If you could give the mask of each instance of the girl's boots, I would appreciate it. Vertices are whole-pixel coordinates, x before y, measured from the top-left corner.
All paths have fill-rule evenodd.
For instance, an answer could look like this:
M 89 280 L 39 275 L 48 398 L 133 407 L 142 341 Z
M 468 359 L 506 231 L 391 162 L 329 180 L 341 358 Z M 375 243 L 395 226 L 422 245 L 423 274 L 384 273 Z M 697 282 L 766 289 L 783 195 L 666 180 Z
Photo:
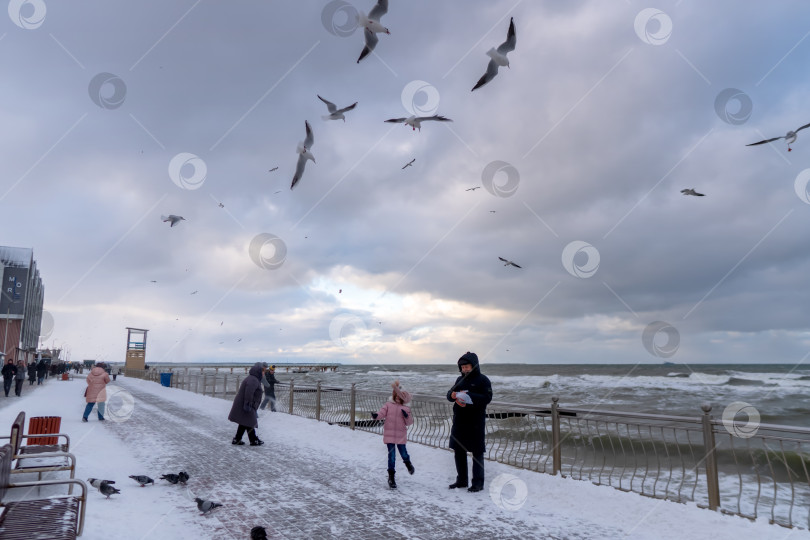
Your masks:
M 410 460 L 405 460 L 404 463 L 410 475 L 414 474 L 415 470 Z
M 396 489 L 397 487 L 395 480 L 395 470 L 388 469 L 388 484 L 391 489 Z

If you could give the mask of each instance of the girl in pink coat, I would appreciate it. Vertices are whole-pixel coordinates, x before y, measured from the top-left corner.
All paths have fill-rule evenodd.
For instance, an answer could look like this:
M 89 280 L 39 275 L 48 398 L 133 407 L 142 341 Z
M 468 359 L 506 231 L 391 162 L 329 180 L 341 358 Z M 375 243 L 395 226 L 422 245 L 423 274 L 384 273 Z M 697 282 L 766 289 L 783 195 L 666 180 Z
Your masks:
M 392 385 L 392 396 L 376 413 L 372 413 L 372 418 L 385 420 L 383 432 L 383 442 L 387 445 L 388 453 L 388 486 L 393 489 L 397 487 L 395 480 L 395 472 L 396 450 L 398 450 L 405 466 L 410 474 L 414 474 L 415 470 L 406 449 L 407 435 L 407 426 L 413 425 L 413 418 L 409 405 L 412 396 L 399 386 L 399 381 L 395 381 Z
M 91 370 L 86 379 L 87 383 L 87 388 L 85 392 L 86 406 L 82 419 L 83 422 L 88 422 L 88 418 L 93 409 L 94 405 L 98 406 L 97 411 L 98 421 L 104 421 L 104 417 L 106 397 L 106 385 L 110 382 L 110 378 L 105 369 L 106 365 L 102 362 L 98 362 Z

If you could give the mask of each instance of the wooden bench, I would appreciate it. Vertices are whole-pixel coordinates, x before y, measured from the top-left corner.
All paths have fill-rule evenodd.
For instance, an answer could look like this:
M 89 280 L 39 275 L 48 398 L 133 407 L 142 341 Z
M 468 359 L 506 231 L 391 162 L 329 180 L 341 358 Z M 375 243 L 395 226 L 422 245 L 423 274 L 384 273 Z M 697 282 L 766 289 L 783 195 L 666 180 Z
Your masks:
M 69 436 L 61 433 L 26 435 L 23 431 L 25 420 L 25 412 L 21 411 L 12 424 L 10 436 L 0 436 L 0 439 L 8 439 L 13 451 L 12 459 L 13 465 L 11 473 L 37 473 L 40 481 L 43 472 L 70 471 L 70 479 L 75 478 L 75 456 L 68 452 L 70 443 Z M 40 438 L 44 436 L 60 438 L 62 436 L 65 440 L 64 444 L 29 445 L 22 446 L 23 439 L 29 438 Z M 57 458 L 57 463 L 32 463 L 30 459 L 46 459 Z M 69 487 L 72 493 L 72 486 Z
M 83 533 L 87 498 L 87 486 L 83 481 L 76 479 L 10 483 L 15 449 L 9 444 L 0 447 L 0 538 L 7 540 L 73 540 Z M 32 499 L 24 498 L 36 488 L 56 485 L 69 485 L 69 496 L 55 496 L 44 499 Z M 9 500 L 9 489 L 28 488 L 23 500 Z M 81 487 L 81 496 L 71 496 L 74 483 Z

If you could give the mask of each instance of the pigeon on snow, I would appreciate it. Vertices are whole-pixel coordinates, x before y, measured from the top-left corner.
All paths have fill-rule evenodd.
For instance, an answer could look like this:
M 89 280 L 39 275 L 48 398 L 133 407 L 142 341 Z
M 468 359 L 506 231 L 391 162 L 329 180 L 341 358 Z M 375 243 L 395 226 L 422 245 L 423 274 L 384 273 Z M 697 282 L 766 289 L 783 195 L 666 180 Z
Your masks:
M 197 504 L 197 508 L 204 514 L 205 514 L 214 509 L 223 506 L 222 504 L 208 500 L 206 500 L 196 497 L 195 500 Z
M 358 14 L 358 22 L 364 29 L 364 33 L 365 45 L 357 61 L 357 64 L 366 57 L 376 46 L 379 40 L 376 34 L 381 33 L 390 34 L 390 31 L 380 23 L 380 18 L 388 12 L 388 0 L 378 0 L 367 16 L 362 13 Z
M 164 222 L 168 222 L 170 223 L 170 227 L 172 227 L 178 223 L 182 220 L 185 220 L 185 218 L 181 216 L 173 215 L 169 214 L 171 215 L 166 216 L 162 214 L 161 219 Z
M 106 482 L 108 484 L 115 484 L 115 481 L 109 480 L 100 479 L 92 478 L 88 478 L 88 483 L 93 487 L 97 489 L 99 489 L 101 485 L 102 482 Z
M 179 482 L 185 485 L 190 477 L 189 476 L 185 471 L 181 471 L 177 476 L 178 476 Z
M 154 485 L 154 480 L 148 476 L 144 475 L 131 475 L 128 477 L 139 483 L 142 488 L 146 484 L 150 484 Z
M 511 18 L 506 41 L 501 44 L 497 49 L 492 48 L 486 53 L 491 59 L 488 64 L 486 73 L 483 75 L 472 89 L 473 91 L 488 83 L 497 75 L 499 67 L 504 66 L 509 67 L 509 61 L 507 57 L 507 53 L 515 50 L 516 40 L 516 36 L 513 18 Z
M 292 190 L 300 180 L 303 174 L 307 160 L 311 159 L 315 164 L 315 159 L 310 150 L 314 143 L 314 134 L 308 121 L 305 121 L 306 137 L 304 141 L 299 143 L 297 149 L 299 156 L 294 176 L 291 185 Z
M 176 485 L 180 480 L 180 476 L 176 474 L 165 474 L 160 477 L 160 479 L 163 479 L 171 483 Z
M 322 116 L 322 120 L 335 120 L 342 119 L 345 123 L 345 117 L 343 113 L 349 111 L 353 109 L 357 106 L 357 101 L 351 105 L 344 108 L 338 109 L 335 104 L 323 98 L 319 95 L 316 96 L 327 105 L 328 110 L 330 114 L 328 115 Z
M 106 481 L 102 481 L 99 486 L 99 491 L 109 499 L 111 495 L 120 493 L 120 491 L 111 485 Z
M 267 540 L 268 537 L 265 528 L 261 526 L 256 526 L 251 529 L 250 534 L 250 540 Z

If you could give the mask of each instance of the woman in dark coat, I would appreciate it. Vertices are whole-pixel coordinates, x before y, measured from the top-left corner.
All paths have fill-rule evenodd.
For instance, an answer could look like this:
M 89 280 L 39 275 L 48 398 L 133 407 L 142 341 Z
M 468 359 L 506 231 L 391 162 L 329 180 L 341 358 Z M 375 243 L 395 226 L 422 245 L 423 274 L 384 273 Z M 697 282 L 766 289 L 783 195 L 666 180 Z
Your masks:
M 232 408 L 227 419 L 239 425 L 235 436 L 231 443 L 235 445 L 244 445 L 242 437 L 246 430 L 251 446 L 258 446 L 264 444 L 255 433 L 255 429 L 258 425 L 258 416 L 257 411 L 262 399 L 262 385 L 261 381 L 264 371 L 262 363 L 258 362 L 250 368 L 248 376 L 242 382 L 233 402 Z
M 40 385 L 42 384 L 47 372 L 47 365 L 44 360 L 40 360 L 37 365 L 37 376 L 38 380 L 37 384 Z
M 37 373 L 37 368 L 36 363 L 33 363 L 29 364 L 27 369 L 29 381 L 29 385 L 33 385 L 36 379 Z
M 492 390 L 490 380 L 481 373 L 478 358 L 475 353 L 468 352 L 457 361 L 461 374 L 447 394 L 448 401 L 455 401 L 453 408 L 453 421 L 450 438 L 450 448 L 454 450 L 454 456 L 457 475 L 456 482 L 448 486 L 450 489 L 468 487 L 467 451 L 473 453 L 472 476 L 472 486 L 467 490 L 473 492 L 482 491 L 484 484 L 485 422 L 487 405 L 492 401 Z M 466 394 L 469 399 L 465 399 L 462 394 Z

